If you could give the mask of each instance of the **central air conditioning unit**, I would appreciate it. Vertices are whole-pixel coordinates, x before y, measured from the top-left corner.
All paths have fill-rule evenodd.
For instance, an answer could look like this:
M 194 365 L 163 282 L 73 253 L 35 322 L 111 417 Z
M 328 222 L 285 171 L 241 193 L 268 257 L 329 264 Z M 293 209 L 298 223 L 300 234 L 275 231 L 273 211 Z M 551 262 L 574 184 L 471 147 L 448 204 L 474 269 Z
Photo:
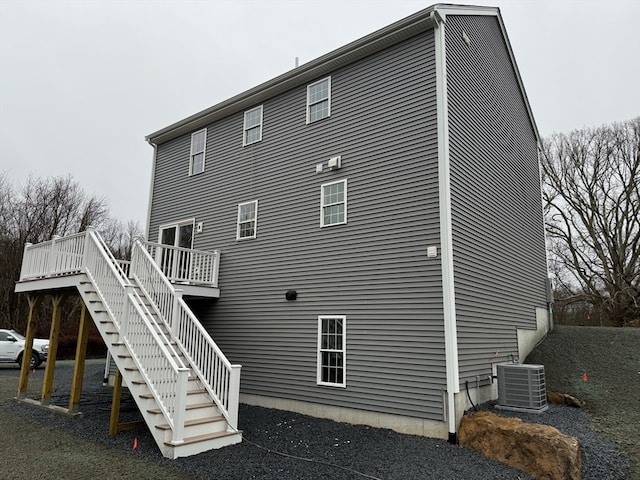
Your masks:
M 497 364 L 498 390 L 498 405 L 495 407 L 499 409 L 539 413 L 548 410 L 544 365 L 516 364 Z

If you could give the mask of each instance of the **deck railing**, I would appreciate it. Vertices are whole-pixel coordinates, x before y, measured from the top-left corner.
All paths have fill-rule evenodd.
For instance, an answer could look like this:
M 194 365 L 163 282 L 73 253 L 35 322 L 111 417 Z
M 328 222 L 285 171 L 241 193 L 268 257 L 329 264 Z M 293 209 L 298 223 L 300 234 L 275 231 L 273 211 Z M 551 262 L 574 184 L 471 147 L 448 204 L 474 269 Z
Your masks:
M 138 240 L 134 243 L 132 251 L 131 275 L 142 289 L 147 297 L 153 301 L 182 351 L 189 360 L 192 368 L 212 397 L 232 428 L 237 428 L 240 374 L 241 366 L 232 365 L 195 316 L 182 298 L 182 291 L 174 288 L 152 256 L 153 249 L 149 249 L 149 244 Z
M 20 278 L 22 280 L 54 276 L 81 271 L 83 267 L 85 239 L 85 232 L 65 237 L 54 236 L 52 240 L 37 244 L 26 243 L 24 252 Z
M 139 241 L 141 243 L 162 272 L 171 282 L 195 284 L 217 287 L 219 266 L 219 252 L 208 252 L 148 242 Z

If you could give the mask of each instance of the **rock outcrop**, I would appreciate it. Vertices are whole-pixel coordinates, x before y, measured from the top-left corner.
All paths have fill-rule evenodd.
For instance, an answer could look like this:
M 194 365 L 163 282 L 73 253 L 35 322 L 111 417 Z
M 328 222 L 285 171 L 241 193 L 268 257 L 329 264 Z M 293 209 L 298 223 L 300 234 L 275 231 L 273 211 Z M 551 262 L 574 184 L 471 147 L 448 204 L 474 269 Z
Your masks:
M 477 450 L 489 458 L 496 460 L 528 473 L 538 479 L 581 480 L 581 458 L 578 440 L 574 437 L 564 435 L 555 428 L 545 425 L 524 423 L 519 418 L 505 418 L 490 412 L 481 411 L 465 415 L 462 420 L 458 436 L 460 445 Z
M 547 397 L 548 403 L 558 404 L 565 405 L 578 408 L 582 408 L 584 405 L 583 401 L 571 395 L 564 393 L 560 393 L 549 391 L 547 391 Z

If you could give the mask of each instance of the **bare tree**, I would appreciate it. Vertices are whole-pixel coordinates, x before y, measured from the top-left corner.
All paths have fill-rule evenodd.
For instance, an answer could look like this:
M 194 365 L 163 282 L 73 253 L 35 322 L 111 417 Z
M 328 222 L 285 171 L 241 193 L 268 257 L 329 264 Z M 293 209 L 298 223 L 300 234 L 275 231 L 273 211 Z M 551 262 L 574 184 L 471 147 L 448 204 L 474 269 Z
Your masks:
M 20 329 L 24 324 L 26 317 L 26 301 L 14 293 L 15 283 L 19 278 L 25 242 L 38 243 L 49 240 L 55 235 L 63 236 L 83 231 L 90 225 L 111 231 L 114 238 L 125 238 L 128 232 L 122 224 L 109 218 L 107 205 L 104 199 L 88 195 L 71 176 L 41 178 L 29 177 L 23 185 L 13 186 L 5 174 L 0 174 L 0 326 Z M 136 230 L 133 226 L 129 230 Z
M 130 221 L 123 223 L 118 220 L 112 219 L 102 226 L 100 232 L 102 236 L 115 258 L 125 260 L 131 260 L 132 247 L 134 240 L 138 237 L 142 237 L 143 232 L 138 222 Z
M 83 231 L 90 223 L 99 226 L 108 219 L 108 208 L 105 200 L 86 194 L 77 181 L 73 180 L 71 176 L 61 177 L 35 178 L 31 175 L 14 196 L 10 221 L 10 228 L 22 243 L 26 242 L 37 243 L 51 239 L 54 234 L 62 236 Z
M 556 270 L 556 282 L 565 299 L 589 303 L 613 324 L 622 325 L 640 317 L 640 117 L 632 120 L 598 128 L 577 130 L 567 134 L 555 134 L 544 143 L 542 155 L 546 225 L 552 264 L 552 270 Z

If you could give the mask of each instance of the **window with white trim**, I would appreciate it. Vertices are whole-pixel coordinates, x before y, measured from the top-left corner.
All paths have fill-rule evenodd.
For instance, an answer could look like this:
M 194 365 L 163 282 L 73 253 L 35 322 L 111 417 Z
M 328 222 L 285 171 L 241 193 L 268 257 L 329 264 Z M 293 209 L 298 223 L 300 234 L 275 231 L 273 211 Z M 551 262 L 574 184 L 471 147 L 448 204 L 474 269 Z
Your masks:
M 307 124 L 317 121 L 330 116 L 331 106 L 331 76 L 307 86 Z
M 258 142 L 262 140 L 262 130 L 263 108 L 262 105 L 245 112 L 244 115 L 243 144 L 245 146 Z
M 237 230 L 237 240 L 252 238 L 256 238 L 258 200 L 244 203 L 238 205 Z
M 346 387 L 346 316 L 318 316 L 318 346 L 317 369 L 317 384 L 322 385 Z
M 321 200 L 320 223 L 320 227 L 343 224 L 347 224 L 347 179 L 321 185 Z
M 204 172 L 205 168 L 206 135 L 207 131 L 206 128 L 192 134 L 191 139 L 191 148 L 189 170 L 189 175 L 193 175 Z

